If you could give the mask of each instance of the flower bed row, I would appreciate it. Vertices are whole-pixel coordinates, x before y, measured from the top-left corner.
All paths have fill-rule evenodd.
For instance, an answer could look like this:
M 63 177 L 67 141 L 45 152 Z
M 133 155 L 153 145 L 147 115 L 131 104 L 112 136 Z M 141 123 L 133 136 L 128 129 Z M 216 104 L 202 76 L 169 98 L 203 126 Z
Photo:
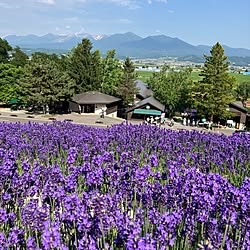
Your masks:
M 242 134 L 228 137 L 223 135 L 185 131 L 178 132 L 145 125 L 119 125 L 106 129 L 95 128 L 56 122 L 51 125 L 31 123 L 26 124 L 0 123 L 0 249 L 178 249 L 247 249 L 250 244 L 250 136 Z

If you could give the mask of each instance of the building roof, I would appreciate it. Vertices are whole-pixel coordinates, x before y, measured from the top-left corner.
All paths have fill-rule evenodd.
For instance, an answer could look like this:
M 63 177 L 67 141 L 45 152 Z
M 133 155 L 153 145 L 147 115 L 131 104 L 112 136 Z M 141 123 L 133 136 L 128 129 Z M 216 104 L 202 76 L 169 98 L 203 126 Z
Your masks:
M 144 107 L 148 105 L 150 105 L 157 109 L 158 110 L 162 111 L 163 113 L 165 110 L 165 105 L 162 104 L 152 96 L 149 97 L 137 103 L 132 107 L 127 110 L 127 112 L 130 112 L 134 110 L 135 109 L 143 108 Z
M 120 101 L 121 99 L 99 92 L 95 91 L 90 91 L 82 93 L 75 95 L 72 99 L 72 101 L 77 103 L 80 104 L 108 104 Z
M 247 113 L 249 112 L 247 108 L 243 107 L 242 102 L 240 101 L 236 101 L 234 102 L 229 104 L 230 110 L 231 108 L 233 113 L 234 111 L 232 110 L 237 110 L 239 112 Z
M 138 89 L 138 94 L 136 94 L 140 96 L 144 99 L 149 97 L 153 95 L 153 91 L 152 90 L 148 88 L 147 84 L 140 80 L 136 80 L 135 82 L 136 86 Z

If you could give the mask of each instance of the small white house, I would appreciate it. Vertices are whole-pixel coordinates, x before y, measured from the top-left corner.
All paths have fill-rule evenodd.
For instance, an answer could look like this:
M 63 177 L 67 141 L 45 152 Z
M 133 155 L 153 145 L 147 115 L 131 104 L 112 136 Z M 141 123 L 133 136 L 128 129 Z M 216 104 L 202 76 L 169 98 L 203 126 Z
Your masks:
M 71 112 L 76 112 L 81 114 L 84 113 L 91 113 L 101 115 L 106 115 L 112 117 L 117 117 L 117 107 L 121 99 L 99 92 L 95 91 L 90 91 L 86 92 L 75 95 L 69 103 L 69 108 Z

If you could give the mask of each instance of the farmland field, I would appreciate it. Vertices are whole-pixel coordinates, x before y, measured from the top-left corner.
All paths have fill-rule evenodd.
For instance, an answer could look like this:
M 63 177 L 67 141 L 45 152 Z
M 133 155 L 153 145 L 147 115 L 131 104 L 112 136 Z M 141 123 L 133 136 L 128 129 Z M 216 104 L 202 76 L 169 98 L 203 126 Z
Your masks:
M 250 243 L 250 136 L 246 134 L 236 134 L 231 136 L 193 131 L 174 131 L 147 125 L 118 125 L 105 129 L 56 122 L 52 124 L 21 123 L 0 123 L 0 249 L 78 249 L 82 250 L 103 249 L 178 250 L 183 249 L 225 249 L 248 250 Z
M 136 71 L 138 75 L 138 79 L 143 80 L 141 81 L 147 82 L 153 74 L 153 72 L 147 71 Z M 232 73 L 230 74 L 236 78 L 236 82 L 239 83 L 243 82 L 248 81 L 250 82 L 250 75 L 245 75 L 234 73 Z M 192 80 L 197 81 L 200 79 L 199 72 L 195 72 L 194 70 L 191 75 Z

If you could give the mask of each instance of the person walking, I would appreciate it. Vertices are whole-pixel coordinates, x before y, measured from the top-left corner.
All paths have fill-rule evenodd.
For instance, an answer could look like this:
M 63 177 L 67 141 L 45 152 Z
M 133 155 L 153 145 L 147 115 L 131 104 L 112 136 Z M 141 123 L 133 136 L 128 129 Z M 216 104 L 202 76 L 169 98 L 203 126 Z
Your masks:
M 208 129 L 211 130 L 212 130 L 212 121 L 209 121 L 208 124 Z

